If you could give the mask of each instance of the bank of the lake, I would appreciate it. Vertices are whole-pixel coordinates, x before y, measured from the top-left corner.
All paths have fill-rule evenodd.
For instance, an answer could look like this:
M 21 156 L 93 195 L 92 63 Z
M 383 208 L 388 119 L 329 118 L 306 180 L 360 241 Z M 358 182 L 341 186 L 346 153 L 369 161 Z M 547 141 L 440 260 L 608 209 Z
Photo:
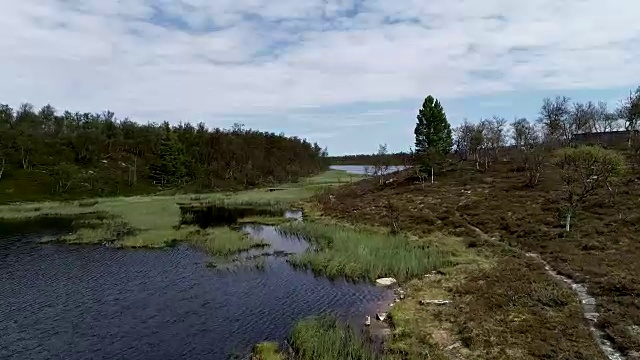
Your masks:
M 183 240 L 188 232 L 179 228 L 181 214 L 179 204 L 196 204 L 209 203 L 228 208 L 258 208 L 271 210 L 278 217 L 288 209 L 302 206 L 301 202 L 331 187 L 362 179 L 362 176 L 354 175 L 349 176 L 345 171 L 331 170 L 313 177 L 304 179 L 297 183 L 286 184 L 275 189 L 267 188 L 236 192 L 191 195 L 185 194 L 169 196 L 146 196 L 86 199 L 80 201 L 23 203 L 0 206 L 0 219 L 11 220 L 18 220 L 42 217 L 76 217 L 90 215 L 91 221 L 79 222 L 73 234 L 62 237 L 63 241 L 73 243 L 100 244 L 108 241 L 114 247 L 134 248 L 142 247 L 151 248 L 160 248 L 173 245 L 177 240 Z M 251 218 L 251 222 L 275 222 L 272 215 Z

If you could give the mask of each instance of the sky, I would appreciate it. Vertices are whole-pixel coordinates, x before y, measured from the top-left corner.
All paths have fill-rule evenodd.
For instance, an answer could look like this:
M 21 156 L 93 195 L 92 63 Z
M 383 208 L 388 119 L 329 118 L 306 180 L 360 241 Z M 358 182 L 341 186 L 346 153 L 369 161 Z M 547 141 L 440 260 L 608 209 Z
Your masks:
M 406 151 L 412 146 L 416 112 L 428 94 L 440 99 L 452 126 L 494 115 L 535 119 L 543 98 L 565 95 L 577 101 L 602 100 L 613 105 L 640 84 L 640 1 L 625 0 L 261 0 L 5 0 L 0 25 L 0 102 L 16 107 L 25 100 L 39 107 L 49 103 L 61 110 L 100 112 L 107 109 L 136 121 L 204 122 L 211 127 L 229 127 L 233 124 L 305 138 L 328 148 L 330 155 L 376 152 L 379 143 L 387 143 L 390 151 Z

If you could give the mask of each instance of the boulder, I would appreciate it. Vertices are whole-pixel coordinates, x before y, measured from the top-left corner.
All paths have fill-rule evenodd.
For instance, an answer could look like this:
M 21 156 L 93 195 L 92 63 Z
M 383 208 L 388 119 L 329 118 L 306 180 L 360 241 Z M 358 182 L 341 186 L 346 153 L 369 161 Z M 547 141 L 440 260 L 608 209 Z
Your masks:
M 384 321 L 387 315 L 387 313 L 383 312 L 379 313 L 376 314 L 376 319 L 380 321 Z
M 435 304 L 440 305 L 447 304 L 451 302 L 450 300 L 420 300 L 420 304 L 422 305 L 431 304 Z
M 398 282 L 397 281 L 395 278 L 390 278 L 390 277 L 388 278 L 380 278 L 376 280 L 376 285 L 381 286 L 390 286 Z

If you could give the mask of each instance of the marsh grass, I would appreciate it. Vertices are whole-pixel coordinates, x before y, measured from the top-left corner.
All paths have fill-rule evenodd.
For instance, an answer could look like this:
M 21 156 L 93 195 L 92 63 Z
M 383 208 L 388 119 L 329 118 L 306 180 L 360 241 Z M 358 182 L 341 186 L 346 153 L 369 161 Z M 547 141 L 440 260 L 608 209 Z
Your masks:
M 286 358 L 280 354 L 279 344 L 275 342 L 263 342 L 254 346 L 253 350 L 252 348 L 251 360 L 283 360 Z
M 82 201 L 22 203 L 0 206 L 0 219 L 19 221 L 40 218 L 53 217 L 70 218 L 98 214 L 110 220 L 85 224 L 87 229 L 78 228 L 76 233 L 66 238 L 67 242 L 93 244 L 107 242 L 119 247 L 160 247 L 169 246 L 184 238 L 184 234 L 175 228 L 180 224 L 181 213 L 178 204 L 193 203 L 210 203 L 231 208 L 262 209 L 270 212 L 273 219 L 259 219 L 265 222 L 276 223 L 275 216 L 279 216 L 302 201 L 309 198 L 328 186 L 339 185 L 341 176 L 347 177 L 346 172 L 332 170 L 322 174 L 290 184 L 283 185 L 284 190 L 271 192 L 264 189 L 256 189 L 231 193 L 218 193 L 191 195 L 187 194 L 156 196 L 142 196 L 88 199 Z
M 312 249 L 289 260 L 293 266 L 310 269 L 319 274 L 332 278 L 344 277 L 354 280 L 366 280 L 373 281 L 378 278 L 390 276 L 402 281 L 417 277 L 439 268 L 451 265 L 453 261 L 450 253 L 425 241 L 416 241 L 402 235 L 391 235 L 364 229 L 334 224 L 329 224 L 314 222 L 293 222 L 279 227 L 287 235 L 298 235 L 310 242 Z
M 351 327 L 340 324 L 336 318 L 328 316 L 322 316 L 320 317 L 313 317 L 302 320 L 295 325 L 290 338 L 290 343 L 296 359 L 301 360 L 372 360 L 383 359 L 382 355 L 378 355 L 375 349 L 367 344 L 359 333 Z
M 184 240 L 212 256 L 224 258 L 232 256 L 256 248 L 266 247 L 270 244 L 251 238 L 247 233 L 234 230 L 228 227 L 215 227 L 217 228 L 199 229 L 194 229 L 190 231 L 185 235 Z

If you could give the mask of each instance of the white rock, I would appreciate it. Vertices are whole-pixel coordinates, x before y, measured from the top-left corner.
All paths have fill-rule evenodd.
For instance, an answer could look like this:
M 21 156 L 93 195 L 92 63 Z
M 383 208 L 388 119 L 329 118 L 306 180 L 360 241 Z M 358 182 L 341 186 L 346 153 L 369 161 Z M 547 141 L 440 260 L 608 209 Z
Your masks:
M 380 278 L 376 280 L 376 284 L 380 286 L 389 286 L 394 284 L 397 283 L 397 280 L 393 278 Z
M 376 316 L 377 320 L 382 321 L 384 321 L 387 315 L 387 313 L 383 312 L 379 313 L 377 313 Z
M 371 320 L 370 316 L 366 316 L 365 319 L 365 326 L 367 326 L 371 325 Z
M 451 302 L 450 300 L 420 300 L 420 304 L 422 305 L 429 304 L 435 304 L 440 305 L 447 304 Z

